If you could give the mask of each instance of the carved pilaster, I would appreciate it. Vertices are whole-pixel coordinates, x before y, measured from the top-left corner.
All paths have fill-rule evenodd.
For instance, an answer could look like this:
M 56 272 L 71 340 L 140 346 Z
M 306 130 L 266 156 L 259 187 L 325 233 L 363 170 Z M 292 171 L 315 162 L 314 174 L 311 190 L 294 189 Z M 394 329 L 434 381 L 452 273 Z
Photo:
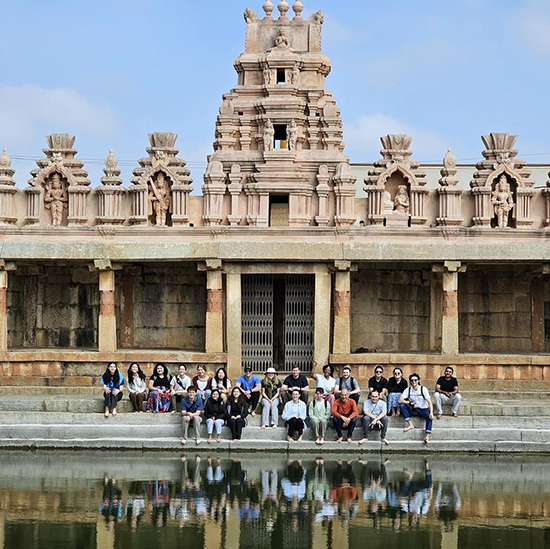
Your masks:
M 316 192 L 318 196 L 318 214 L 315 218 L 315 220 L 319 226 L 327 226 L 330 220 L 328 206 L 328 200 L 330 189 L 328 183 L 330 178 L 328 168 L 325 164 L 319 167 L 317 178 L 318 183 L 316 188 Z
M 239 225 L 242 219 L 239 210 L 240 195 L 243 187 L 242 183 L 243 177 L 240 165 L 234 164 L 231 168 L 229 175 L 230 184 L 227 187 L 231 197 L 231 212 L 228 218 L 230 225 L 235 226 Z
M 8 350 L 8 321 L 7 300 L 8 278 L 8 272 L 17 270 L 15 263 L 7 262 L 4 260 L 0 260 L 0 351 L 4 352 Z
M 225 178 L 225 174 L 223 170 L 223 164 L 218 161 L 210 161 L 203 179 L 205 184 L 202 187 L 204 198 L 204 210 L 203 219 L 206 226 L 212 226 L 221 224 L 223 217 L 222 209 L 223 205 L 223 197 L 226 191 Z
M 11 166 L 11 160 L 5 147 L 1 156 L 0 154 L 0 224 L 14 224 L 17 220 L 14 205 L 14 196 L 17 191 L 13 177 L 15 170 Z
M 223 352 L 223 293 L 222 264 L 221 260 L 216 259 L 214 260 L 208 260 L 203 264 L 199 264 L 198 269 L 206 271 L 207 305 L 206 308 L 206 335 L 205 352 Z
M 436 220 L 438 225 L 447 226 L 461 225 L 464 219 L 461 212 L 461 199 L 462 191 L 457 186 L 459 180 L 456 176 L 457 172 L 457 159 L 449 148 L 443 160 L 444 167 L 441 171 L 440 186 L 437 190 L 439 202 L 438 216 Z
M 356 177 L 352 173 L 349 163 L 340 163 L 337 167 L 334 179 L 334 192 L 336 199 L 336 205 L 335 224 L 338 226 L 346 226 L 351 225 L 355 222 L 354 205 L 356 192 L 355 187 Z

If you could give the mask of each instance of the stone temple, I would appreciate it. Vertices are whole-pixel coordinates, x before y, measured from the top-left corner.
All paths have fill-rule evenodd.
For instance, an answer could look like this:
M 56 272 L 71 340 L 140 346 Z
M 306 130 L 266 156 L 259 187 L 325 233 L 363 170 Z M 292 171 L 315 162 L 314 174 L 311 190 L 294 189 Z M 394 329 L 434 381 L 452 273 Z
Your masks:
M 314 360 L 340 367 L 350 363 L 357 378 L 365 379 L 374 364 L 397 365 L 418 371 L 424 379 L 435 380 L 443 365 L 453 364 L 460 379 L 503 381 L 541 381 L 550 375 L 547 364 L 550 348 L 550 186 L 536 190 L 529 166 L 517 158 L 516 135 L 488 133 L 482 137 L 484 147 L 467 191 L 452 151 L 443 151 L 438 185 L 429 187 L 425 169 L 414 159 L 410 135 L 382 135 L 381 158 L 362 171 L 345 156 L 343 127 L 336 101 L 325 85 L 332 66 L 321 48 L 322 12 L 304 16 L 302 3 L 281 1 L 277 7 L 267 0 L 261 15 L 247 8 L 245 50 L 236 60 L 237 84 L 223 98 L 215 125 L 215 138 L 200 196 L 191 195 L 192 181 L 174 132 L 150 133 L 145 157 L 138 160 L 131 181 L 122 181 L 113 150 L 106 157 L 103 177 L 92 185 L 77 153 L 74 135 L 52 134 L 25 188 L 18 188 L 7 150 L 0 157 L 0 346 L 3 385 L 95 385 L 107 361 L 138 361 L 147 369 L 153 362 L 206 364 L 210 370 L 226 364 L 233 380 L 247 364 L 259 372 L 272 365 L 282 371 L 297 363 L 307 371 Z

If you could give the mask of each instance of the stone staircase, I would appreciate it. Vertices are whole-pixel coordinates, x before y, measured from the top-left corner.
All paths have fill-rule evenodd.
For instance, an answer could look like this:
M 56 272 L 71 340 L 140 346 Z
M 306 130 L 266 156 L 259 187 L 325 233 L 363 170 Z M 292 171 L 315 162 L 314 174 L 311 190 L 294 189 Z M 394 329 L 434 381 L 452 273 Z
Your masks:
M 101 388 L 92 386 L 82 387 L 22 386 L 0 387 L 0 444 L 3 449 L 131 449 L 141 451 L 178 450 L 208 452 L 215 450 L 247 452 L 265 451 L 288 452 L 398 452 L 517 452 L 550 453 L 550 390 L 541 389 L 528 386 L 519 394 L 516 390 L 475 390 L 466 386 L 462 392 L 463 402 L 458 419 L 446 415 L 440 420 L 434 420 L 434 429 L 429 445 L 423 445 L 423 421 L 414 418 L 415 430 L 403 434 L 404 421 L 400 418 L 391 418 L 388 434 L 390 446 L 380 444 L 378 432 L 371 433 L 369 441 L 361 445 L 357 442 L 362 436 L 362 428 L 356 429 L 353 443 L 336 444 L 334 430 L 329 429 L 325 445 L 321 448 L 315 444 L 312 430 L 306 429 L 303 443 L 288 443 L 282 421 L 278 429 L 260 429 L 260 416 L 250 417 L 241 442 L 231 443 L 229 429 L 224 428 L 221 443 L 206 444 L 204 423 L 202 429 L 202 442 L 198 447 L 192 437 L 184 447 L 181 443 L 181 420 L 179 414 L 133 414 L 126 395 L 118 407 L 119 415 L 105 419 L 102 414 L 103 404 Z

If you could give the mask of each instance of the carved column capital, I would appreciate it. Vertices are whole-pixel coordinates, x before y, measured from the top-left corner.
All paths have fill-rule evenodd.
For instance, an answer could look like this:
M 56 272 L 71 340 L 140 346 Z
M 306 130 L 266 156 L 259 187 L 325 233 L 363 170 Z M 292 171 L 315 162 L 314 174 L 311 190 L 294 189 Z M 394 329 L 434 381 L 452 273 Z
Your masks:
M 222 268 L 222 260 L 218 259 L 208 259 L 203 262 L 199 262 L 197 266 L 198 270 L 201 271 L 214 271 L 221 270 Z
M 88 266 L 90 271 L 114 271 L 122 269 L 122 265 L 116 263 L 112 263 L 111 260 L 100 260 L 96 260 Z

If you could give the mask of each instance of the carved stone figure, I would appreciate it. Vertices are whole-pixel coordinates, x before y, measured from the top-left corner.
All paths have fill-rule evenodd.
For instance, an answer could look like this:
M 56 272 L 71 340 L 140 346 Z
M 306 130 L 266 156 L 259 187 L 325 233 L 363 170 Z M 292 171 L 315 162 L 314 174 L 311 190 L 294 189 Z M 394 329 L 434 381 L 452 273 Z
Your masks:
M 493 206 L 494 212 L 497 219 L 497 224 L 499 228 L 504 228 L 508 226 L 509 213 L 514 207 L 513 196 L 510 189 L 510 185 L 507 181 L 506 177 L 503 173 L 500 177 L 495 189 L 492 193 L 491 198 L 491 202 Z
M 266 67 L 263 70 L 264 85 L 270 85 L 272 82 L 272 71 L 270 68 Z
M 149 200 L 152 210 L 155 214 L 155 218 L 156 226 L 166 226 L 166 218 L 167 214 L 171 209 L 171 198 L 170 189 L 166 181 L 165 174 L 159 171 L 156 177 L 156 181 L 150 180 L 151 190 L 149 193 Z
M 296 150 L 296 147 L 299 129 L 294 119 L 293 119 L 290 124 L 287 128 L 287 141 L 289 150 Z
M 408 193 L 406 185 L 399 185 L 394 199 L 394 208 L 396 212 L 406 215 L 410 214 L 410 202 Z
M 298 65 L 295 65 L 289 75 L 289 84 L 294 85 L 298 85 L 298 81 L 300 72 Z
M 243 15 L 245 20 L 247 23 L 251 23 L 257 21 L 258 21 L 258 17 L 257 13 L 253 11 L 249 8 L 247 7 L 245 10 Z
M 51 209 L 52 226 L 60 226 L 62 221 L 63 209 L 68 208 L 68 196 L 67 192 L 63 186 L 60 175 L 56 173 L 52 176 L 51 184 L 47 187 L 44 199 L 46 209 Z
M 315 21 L 320 24 L 323 24 L 324 22 L 324 16 L 321 10 L 318 11 L 311 16 L 313 19 Z
M 275 40 L 275 44 L 276 48 L 281 49 L 289 49 L 290 47 L 290 41 L 288 37 L 284 28 L 280 28 L 278 35 Z
M 391 197 L 391 193 L 385 189 L 384 193 L 383 210 L 384 215 L 393 213 L 394 207 L 394 203 Z
M 263 139 L 264 151 L 272 151 L 274 147 L 274 142 L 275 130 L 272 122 L 268 119 L 265 125 L 263 133 Z

